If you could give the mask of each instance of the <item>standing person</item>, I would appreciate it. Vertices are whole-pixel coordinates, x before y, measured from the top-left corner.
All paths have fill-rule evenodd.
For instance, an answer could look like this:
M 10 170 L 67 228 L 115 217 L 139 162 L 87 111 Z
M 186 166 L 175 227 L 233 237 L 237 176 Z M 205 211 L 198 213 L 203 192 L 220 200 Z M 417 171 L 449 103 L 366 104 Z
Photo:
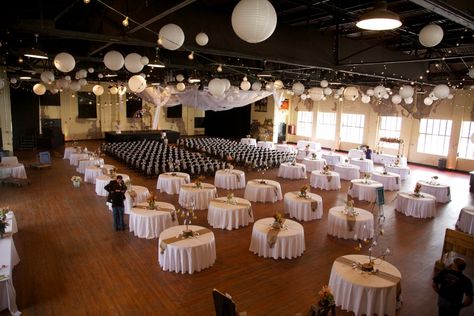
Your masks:
M 461 308 L 471 305 L 473 301 L 473 285 L 470 279 L 462 273 L 466 267 L 466 264 L 464 260 L 460 258 L 455 258 L 453 264 L 443 270 L 433 278 L 433 288 L 438 294 L 438 307 L 439 309 L 438 316 L 458 316 L 460 312 Z
M 116 231 L 125 229 L 124 220 L 124 207 L 125 193 L 127 188 L 123 180 L 122 176 L 118 175 L 116 179 L 111 181 L 104 187 L 109 193 L 108 202 L 109 200 L 112 204 L 114 223 L 114 227 Z
M 372 150 L 368 147 L 370 146 L 366 146 L 366 149 L 364 150 L 365 152 L 366 159 L 371 159 L 372 154 Z

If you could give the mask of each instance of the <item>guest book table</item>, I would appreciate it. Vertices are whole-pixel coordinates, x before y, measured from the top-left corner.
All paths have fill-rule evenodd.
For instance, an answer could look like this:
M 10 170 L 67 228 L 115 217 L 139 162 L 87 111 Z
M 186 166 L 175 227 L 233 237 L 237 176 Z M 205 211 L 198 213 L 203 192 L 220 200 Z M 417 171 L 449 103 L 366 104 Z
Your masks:
M 341 188 L 340 179 L 340 177 L 338 173 L 333 171 L 329 171 L 326 173 L 321 172 L 323 171 L 316 170 L 311 173 L 310 182 L 311 187 L 318 188 L 322 190 L 337 190 Z
M 214 228 L 217 228 L 230 230 L 245 226 L 254 221 L 253 214 L 250 201 L 236 197 L 233 198 L 233 202 L 229 203 L 227 201 L 227 197 L 220 197 L 210 201 L 207 219 L 209 224 Z
M 103 173 L 104 173 L 102 168 L 95 166 L 89 166 L 85 168 L 84 182 L 89 183 L 95 184 L 96 182 L 96 178 L 103 175 Z
M 309 172 L 311 172 L 315 170 L 322 170 L 325 164 L 326 164 L 326 160 L 322 159 L 317 159 L 319 158 L 314 159 L 310 158 L 304 158 L 302 162 L 306 167 L 306 171 Z
M 410 174 L 410 168 L 405 166 L 401 166 L 389 165 L 391 166 L 386 166 L 386 170 L 389 172 L 399 174 L 402 181 L 407 179 L 409 174 Z
M 287 219 L 284 221 L 282 229 L 278 230 L 272 228 L 273 218 L 264 218 L 255 222 L 253 226 L 251 241 L 249 250 L 259 256 L 262 256 L 266 258 L 283 259 L 291 259 L 302 255 L 305 249 L 304 230 L 302 225 L 294 221 Z
M 392 191 L 396 191 L 400 190 L 401 186 L 401 179 L 399 174 L 388 172 L 384 175 L 383 172 L 375 171 L 372 173 L 372 179 L 383 184 L 385 190 Z
M 269 141 L 258 141 L 257 143 L 257 147 L 265 148 L 269 149 L 273 149 L 274 145 L 273 142 Z
M 9 178 L 9 177 L 14 178 L 23 179 L 27 179 L 27 177 L 24 165 L 21 163 L 15 163 L 13 164 L 0 164 L 0 179 Z
M 436 216 L 436 198 L 432 195 L 423 193 L 418 197 L 414 196 L 414 193 L 406 192 L 398 192 L 397 196 L 395 209 L 400 212 L 408 216 L 412 216 L 418 218 L 430 218 Z
M 194 183 L 190 184 L 185 184 L 181 186 L 179 193 L 179 204 L 183 207 L 188 207 L 193 204 L 194 204 L 196 210 L 204 210 L 208 208 L 209 203 L 212 199 L 217 197 L 217 191 L 215 186 L 211 184 L 207 183 L 202 183 L 201 189 L 197 187 Z
M 79 162 L 79 160 L 83 159 L 87 159 L 89 158 L 89 154 L 85 153 L 71 153 L 70 156 L 70 165 L 78 166 Z
M 474 235 L 474 207 L 472 206 L 467 206 L 462 209 L 459 215 L 456 225 L 457 228 L 462 231 L 469 234 Z
M 305 197 L 300 197 L 300 191 L 295 191 L 293 192 L 287 192 L 284 196 L 284 207 L 285 213 L 289 213 L 289 217 L 295 218 L 300 221 L 308 221 L 322 218 L 323 214 L 323 202 L 321 196 L 313 193 L 307 192 Z
M 329 153 L 324 153 L 321 158 L 325 160 L 328 165 L 333 166 L 340 164 L 342 161 L 342 156 L 338 154 L 335 154 L 331 152 Z
M 178 194 L 182 185 L 190 182 L 190 178 L 189 174 L 180 172 L 166 172 L 168 173 L 163 173 L 159 175 L 157 182 L 157 189 L 168 194 Z
M 370 180 L 366 181 L 362 179 L 355 179 L 352 180 L 348 191 L 348 195 L 352 196 L 353 198 L 357 198 L 358 200 L 362 200 L 370 202 L 376 202 L 376 188 L 383 187 L 383 184 L 379 182 Z
M 147 208 L 149 203 L 144 202 L 143 203 L 139 203 L 131 209 L 129 220 L 129 229 L 136 237 L 149 239 L 158 238 L 161 232 L 170 227 L 179 225 L 177 216 L 175 213 L 175 208 L 172 204 L 163 202 L 155 202 L 155 209 L 151 210 Z
M 102 196 L 108 196 L 108 192 L 107 192 L 104 187 L 113 179 L 110 176 L 106 175 L 101 175 L 103 176 L 99 176 L 96 178 L 95 187 L 95 191 L 97 195 Z M 124 182 L 130 180 L 129 176 L 125 174 L 116 174 L 122 176 Z
M 328 234 L 339 238 L 348 239 L 353 239 L 357 235 L 358 239 L 372 238 L 374 234 L 374 218 L 373 214 L 365 210 L 358 208 L 353 209 L 359 214 L 356 216 L 348 216 L 344 210 L 345 206 L 337 206 L 330 209 L 328 215 Z
M 77 172 L 84 174 L 85 172 L 85 168 L 89 166 L 96 166 L 103 165 L 104 163 L 104 159 L 100 158 L 96 158 L 90 159 L 91 158 L 88 158 L 84 159 L 80 159 L 78 162 L 78 166 L 76 169 Z
M 397 157 L 396 155 L 384 154 L 379 154 L 373 153 L 371 158 L 373 162 L 377 164 L 392 165 L 398 160 L 400 166 L 406 166 L 407 164 L 407 158 L 405 157 Z
M 440 184 L 432 184 L 427 181 L 423 181 L 421 180 L 417 182 L 417 183 L 421 185 L 421 192 L 430 194 L 434 196 L 435 196 L 437 202 L 444 203 L 450 202 L 451 200 L 450 188 L 448 185 Z
M 257 179 L 248 181 L 245 189 L 244 198 L 250 201 L 255 202 L 271 202 L 273 203 L 283 198 L 280 184 L 276 181 L 264 179 Z
M 354 165 L 359 166 L 360 168 L 360 172 L 369 173 L 370 173 L 374 170 L 373 161 L 368 159 L 363 159 L 363 160 L 355 158 L 352 158 L 351 160 L 351 164 Z
M 379 315 L 396 316 L 396 309 L 397 295 L 400 291 L 401 272 L 395 266 L 383 260 L 379 259 L 375 260 L 375 268 L 380 272 L 373 274 L 368 274 L 352 267 L 352 262 L 364 263 L 369 261 L 369 257 L 364 255 L 346 255 L 335 260 L 332 267 L 329 281 L 329 285 L 334 295 L 336 306 L 341 306 L 341 309 L 354 312 L 355 315 Z
M 333 170 L 339 174 L 341 179 L 346 180 L 358 179 L 360 176 L 360 167 L 358 166 L 347 164 L 339 164 L 341 165 L 336 165 Z
M 256 139 L 254 138 L 241 138 L 241 139 L 240 143 L 243 144 L 254 146 L 256 146 L 257 142 L 256 144 Z
M 282 163 L 279 168 L 278 174 L 278 178 L 279 177 L 290 179 L 305 179 L 307 178 L 306 171 L 306 166 L 303 164 L 299 163 L 295 163 L 294 165 L 290 163 Z
M 188 238 L 183 238 L 181 235 L 186 226 L 181 225 L 166 229 L 159 235 L 158 250 L 158 260 L 160 265 L 164 271 L 171 271 L 191 274 L 202 270 L 212 266 L 216 259 L 215 237 L 211 230 L 204 227 L 192 225 L 189 225 L 189 229 L 195 233 L 195 236 Z
M 350 159 L 354 158 L 355 159 L 360 159 L 361 157 L 365 158 L 366 157 L 364 151 L 359 149 L 350 149 L 348 152 L 348 158 Z
M 245 175 L 244 171 L 232 169 L 225 169 L 216 171 L 215 175 L 214 184 L 216 187 L 225 189 L 230 190 L 244 188 L 246 184 Z

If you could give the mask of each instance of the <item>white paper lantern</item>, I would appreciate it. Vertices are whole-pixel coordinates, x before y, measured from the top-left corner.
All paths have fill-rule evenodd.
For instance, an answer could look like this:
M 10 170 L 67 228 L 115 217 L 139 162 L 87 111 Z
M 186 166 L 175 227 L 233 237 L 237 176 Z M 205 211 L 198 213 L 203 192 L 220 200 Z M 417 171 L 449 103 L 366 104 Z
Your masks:
M 385 93 L 386 95 L 386 90 L 384 86 L 383 85 L 379 85 L 374 88 L 374 94 L 377 98 L 381 99 L 380 98 L 384 97 Z
M 356 100 L 359 95 L 358 89 L 355 87 L 347 87 L 344 91 L 344 98 L 349 101 L 353 101 Z
M 323 80 L 320 82 L 320 86 L 323 88 L 324 88 L 328 87 L 328 83 L 329 84 L 327 80 Z
M 41 73 L 40 78 L 41 76 L 41 81 L 47 84 L 51 84 L 55 79 L 55 78 L 54 74 L 50 71 L 45 71 Z
M 447 98 L 450 92 L 450 90 L 448 86 L 444 84 L 438 84 L 433 90 L 433 92 L 434 96 L 440 99 L 442 99 Z
M 218 97 L 223 96 L 226 88 L 225 82 L 217 78 L 214 78 L 209 82 L 208 87 L 209 91 L 213 96 Z
M 179 91 L 184 91 L 185 89 L 186 88 L 184 83 L 183 82 L 179 82 L 176 86 L 176 89 Z
M 44 95 L 46 91 L 46 87 L 42 84 L 40 83 L 38 83 L 33 86 L 33 92 L 37 95 Z M 3 83 L 3 80 L 2 81 Z
M 99 79 L 101 79 L 105 76 L 101 73 L 99 73 L 98 76 Z
M 139 72 L 143 69 L 144 65 L 141 62 L 141 57 L 139 54 L 135 53 L 129 53 L 125 58 L 125 68 L 129 71 L 133 73 L 135 73 Z
M 94 85 L 92 89 L 92 92 L 97 96 L 101 96 L 104 92 L 104 88 L 100 85 Z
M 345 91 L 344 87 L 342 87 L 338 89 L 337 92 L 338 95 L 343 95 L 344 93 L 344 89 Z
M 203 32 L 201 32 L 196 35 L 195 40 L 198 45 L 203 46 L 207 45 L 209 38 L 207 34 Z
M 444 33 L 442 28 L 438 25 L 434 24 L 429 24 L 422 29 L 419 34 L 419 40 L 422 45 L 426 47 L 433 47 L 437 45 L 442 41 Z
M 413 97 L 407 97 L 409 98 L 404 98 L 404 102 L 408 105 L 412 104 L 414 100 Z
M 49 90 L 53 95 L 58 93 L 59 91 L 59 89 L 55 88 L 50 88 L 50 90 Z
M 399 90 L 399 94 L 403 99 L 407 99 L 408 98 L 413 97 L 414 93 L 414 89 L 413 87 L 408 85 L 403 85 Z
M 370 101 L 370 96 L 366 95 L 363 95 L 361 98 L 361 102 L 365 104 L 368 104 Z
M 123 56 L 120 52 L 116 51 L 108 51 L 104 56 L 103 61 L 105 66 L 109 69 L 113 71 L 117 71 L 121 69 L 124 65 L 125 61 Z
M 229 80 L 227 79 L 222 79 L 220 80 L 224 83 L 225 87 L 225 91 L 228 91 L 231 86 L 231 84 Z
M 454 98 L 453 94 L 449 94 L 447 98 L 451 100 L 452 99 Z
M 11 78 L 10 81 L 11 84 L 15 84 L 17 83 L 17 79 L 15 78 Z M 0 89 L 2 89 L 3 88 L 5 83 L 4 83 L 3 79 L 0 79 L 1 83 L 0 84 Z
M 320 101 L 324 97 L 324 93 L 323 89 L 318 87 L 314 87 L 314 88 L 309 89 L 309 96 L 311 100 L 316 101 Z
M 71 89 L 71 90 L 76 92 L 80 90 L 81 88 L 81 86 L 79 82 L 77 81 L 71 81 L 69 85 L 69 89 Z
M 400 104 L 402 100 L 402 97 L 398 94 L 396 94 L 392 96 L 391 100 L 393 104 Z
M 328 87 L 326 87 L 325 89 L 324 87 L 324 91 L 323 89 L 325 95 L 328 96 L 332 94 L 332 89 Z
M 183 44 L 185 39 L 185 35 L 182 29 L 178 25 L 174 24 L 167 24 L 160 29 L 159 33 L 159 37 L 161 45 L 165 48 L 169 50 L 176 50 L 180 48 Z
M 68 75 L 64 77 L 65 80 L 69 82 L 71 81 L 71 77 Z
M 63 52 L 58 54 L 57 54 L 54 59 L 54 64 L 55 66 L 59 71 L 67 73 L 73 70 L 75 66 L 75 60 L 74 58 L 71 54 Z
M 145 66 L 146 64 L 147 66 L 149 62 L 149 58 L 146 56 L 142 56 L 140 59 L 140 63 Z
M 234 8 L 231 19 L 233 29 L 239 38 L 249 43 L 258 43 L 264 41 L 272 35 L 276 27 L 277 21 L 277 15 L 275 9 L 269 1 L 265 0 L 241 0 Z
M 88 72 L 90 73 L 94 73 L 94 68 L 90 67 L 89 69 L 88 67 Z
M 65 78 L 61 78 L 61 79 L 56 80 L 55 85 L 56 83 L 56 87 L 60 89 L 64 89 L 68 88 L 69 84 L 69 80 L 68 82 Z
M 253 83 L 252 86 L 252 90 L 255 91 L 260 91 L 262 86 L 262 83 L 259 81 L 257 81 Z
M 79 77 L 78 79 L 85 78 L 87 77 L 87 70 L 83 69 L 81 69 L 78 71 Z
M 372 89 L 368 89 L 366 92 L 367 96 L 373 96 L 374 94 L 374 90 Z
M 115 86 L 113 86 L 109 88 L 109 90 L 110 94 L 115 95 L 118 93 L 118 88 Z
M 269 91 L 270 92 L 274 90 L 274 83 L 272 82 L 270 82 L 266 84 L 265 87 L 266 91 Z
M 274 88 L 277 90 L 284 88 L 284 85 L 282 81 L 280 80 L 276 80 L 274 83 Z
M 294 95 L 299 95 L 303 94 L 305 89 L 304 85 L 301 82 L 297 82 L 293 84 L 292 89 L 292 91 L 296 94 Z
M 182 82 L 184 80 L 184 76 L 182 74 L 178 74 L 176 77 L 176 79 L 178 82 Z
M 78 80 L 78 81 L 80 85 L 80 86 L 84 86 L 87 85 L 87 80 L 83 78 L 81 79 Z
M 306 100 L 308 96 L 305 94 L 301 94 L 300 96 L 301 100 L 304 100 L 302 101 Z
M 429 106 L 433 104 L 433 99 L 432 99 L 428 97 L 427 96 L 424 100 L 424 104 L 428 106 Z
M 245 91 L 248 91 L 251 87 L 251 85 L 249 81 L 242 81 L 240 85 L 240 88 Z
M 144 77 L 142 78 L 146 79 L 147 75 L 144 73 L 140 73 L 139 76 Z
M 129 87 L 132 92 L 139 93 L 145 90 L 147 86 L 146 85 L 146 79 L 139 75 L 134 75 L 129 79 L 128 84 Z
M 388 93 L 386 93 L 383 95 L 383 99 L 389 99 L 389 97 L 390 97 Z
M 474 78 L 474 68 L 471 68 L 468 73 L 468 75 L 470 78 Z

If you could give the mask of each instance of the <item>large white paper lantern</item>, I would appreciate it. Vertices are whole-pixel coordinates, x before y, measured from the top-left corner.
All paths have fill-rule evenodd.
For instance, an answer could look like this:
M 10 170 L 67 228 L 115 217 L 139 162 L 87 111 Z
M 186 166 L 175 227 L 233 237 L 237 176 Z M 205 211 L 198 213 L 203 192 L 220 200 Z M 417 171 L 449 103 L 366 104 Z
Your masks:
M 408 98 L 413 97 L 414 93 L 414 89 L 413 87 L 408 85 L 403 85 L 399 90 L 399 94 L 403 99 L 407 99 Z
M 293 84 L 292 89 L 292 91 L 296 94 L 294 95 L 299 95 L 303 94 L 305 89 L 304 85 L 301 82 L 297 82 Z
M 255 91 L 260 91 L 262 86 L 262 83 L 259 81 L 257 81 L 253 83 L 252 86 L 252 90 Z
M 400 104 L 402 100 L 402 97 L 398 94 L 396 94 L 392 96 L 391 100 L 393 104 Z
M 433 99 L 432 99 L 428 97 L 427 97 L 425 98 L 424 99 L 424 104 L 428 106 L 432 105 L 433 103 Z
M 124 65 L 125 61 L 123 56 L 120 52 L 116 51 L 110 51 L 105 54 L 103 61 L 106 67 L 111 70 L 114 71 L 120 70 Z
M 413 97 L 407 97 L 409 98 L 404 98 L 404 102 L 408 105 L 412 104 L 414 100 Z
M 109 88 L 109 90 L 110 94 L 115 95 L 118 93 L 118 88 L 115 86 L 113 86 Z
M 277 15 L 275 9 L 269 1 L 265 0 L 241 0 L 235 7 L 232 13 L 231 21 L 233 29 L 239 38 L 249 43 L 258 43 L 264 41 L 272 35 L 276 27 L 277 21 Z
M 245 91 L 248 91 L 251 87 L 251 85 L 249 81 L 242 81 L 240 85 L 240 88 Z
M 81 88 L 81 86 L 79 82 L 74 80 L 75 81 L 71 81 L 69 85 L 69 89 L 71 89 L 71 90 L 76 92 L 80 90 Z
M 133 73 L 135 73 L 139 72 L 143 69 L 144 65 L 141 62 L 141 57 L 139 54 L 135 53 L 129 53 L 125 58 L 125 68 L 129 71 Z
M 83 78 L 79 79 L 78 81 L 80 85 L 80 86 L 84 86 L 87 85 L 87 80 Z
M 362 103 L 367 104 L 370 102 L 370 96 L 366 95 L 362 95 L 361 100 Z
M 377 98 L 381 99 L 380 98 L 384 97 L 385 93 L 386 95 L 386 90 L 384 86 L 383 85 L 379 85 L 374 88 L 374 94 Z
M 40 76 L 42 81 L 43 82 L 47 84 L 51 84 L 55 79 L 55 78 L 54 74 L 50 71 L 43 71 Z
M 209 38 L 207 34 L 203 32 L 201 32 L 196 35 L 195 40 L 198 45 L 203 46 L 207 45 Z
M 309 96 L 311 100 L 316 101 L 320 101 L 324 97 L 324 93 L 323 89 L 318 87 L 314 87 L 314 88 L 309 89 Z
M 176 50 L 180 48 L 183 44 L 185 39 L 185 35 L 182 29 L 178 25 L 174 24 L 167 24 L 160 29 L 159 34 L 159 40 L 161 45 L 165 48 L 169 50 Z
M 90 73 L 94 73 L 94 68 L 90 67 L 90 69 L 89 67 L 87 71 Z
M 140 59 L 140 63 L 143 65 L 147 65 L 149 62 L 149 58 L 146 56 L 142 56 Z
M 97 96 L 101 96 L 104 92 L 104 88 L 100 85 L 94 85 L 92 89 L 92 92 Z
M 367 96 L 373 96 L 374 94 L 374 90 L 372 89 L 368 89 L 366 92 Z
M 185 90 L 185 84 L 183 82 L 179 82 L 176 86 L 176 89 L 181 92 Z
M 131 77 L 128 82 L 128 85 L 131 91 L 137 93 L 141 92 L 146 89 L 147 85 L 146 84 L 146 80 L 141 76 L 139 75 L 135 75 Z
M 79 79 L 88 77 L 87 76 L 87 70 L 83 69 L 80 69 L 77 73 L 79 76 L 78 80 Z
M 225 87 L 225 91 L 228 91 L 230 89 L 231 85 L 230 81 L 227 79 L 219 79 L 224 83 Z
M 54 59 L 54 64 L 55 66 L 59 71 L 67 73 L 73 70 L 75 66 L 75 60 L 74 58 L 71 54 L 63 52 L 58 54 L 57 54 Z
M 268 82 L 265 86 L 265 90 L 270 92 L 274 90 L 274 83 L 272 82 Z
M 450 92 L 450 90 L 448 86 L 444 84 L 440 84 L 436 86 L 433 91 L 434 96 L 440 99 L 442 99 L 447 98 Z
M 323 80 L 320 82 L 320 86 L 323 88 L 324 88 L 328 87 L 329 83 L 327 80 Z
M 356 100 L 359 95 L 358 89 L 355 87 L 347 87 L 344 91 L 344 98 L 347 100 L 352 101 Z
M 46 91 L 46 88 L 42 83 L 38 83 L 33 86 L 33 92 L 37 95 L 44 95 Z
M 324 87 L 324 91 L 323 89 L 325 95 L 328 96 L 332 94 L 332 89 L 328 87 L 326 87 L 325 89 Z
M 451 100 L 452 99 L 454 98 L 454 95 L 450 93 L 447 97 L 447 98 Z
M 3 79 L 0 79 L 0 89 L 2 89 L 3 88 L 5 83 Z M 11 78 L 10 81 L 10 83 L 15 84 L 16 84 L 18 80 L 15 78 Z
M 274 88 L 277 90 L 284 88 L 284 84 L 283 84 L 282 80 L 275 80 L 274 84 Z
M 223 96 L 225 91 L 225 86 L 226 88 L 225 82 L 217 78 L 214 78 L 209 82 L 208 87 L 209 91 L 213 96 L 218 97 Z
M 178 74 L 176 77 L 176 79 L 178 82 L 182 82 L 184 80 L 184 76 L 182 74 Z
M 442 41 L 444 33 L 442 28 L 438 25 L 434 24 L 429 24 L 422 29 L 419 34 L 419 40 L 422 45 L 426 47 L 433 47 L 437 45 Z

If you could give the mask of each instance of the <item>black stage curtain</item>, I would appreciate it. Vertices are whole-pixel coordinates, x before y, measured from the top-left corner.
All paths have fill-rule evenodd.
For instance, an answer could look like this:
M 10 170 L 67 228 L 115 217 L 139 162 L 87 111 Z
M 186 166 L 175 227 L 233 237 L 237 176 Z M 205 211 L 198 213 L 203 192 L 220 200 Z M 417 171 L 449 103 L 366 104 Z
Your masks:
M 206 111 L 204 123 L 205 125 L 205 134 L 209 136 L 231 138 L 238 138 L 245 137 L 245 135 L 249 134 L 250 130 L 251 105 L 247 105 L 247 106 L 235 108 L 230 110 L 222 111 Z
M 20 148 L 20 138 L 25 137 L 38 136 L 39 130 L 39 97 L 31 91 L 27 91 L 20 89 L 10 89 L 11 99 L 11 108 L 13 132 L 13 144 L 14 150 Z

